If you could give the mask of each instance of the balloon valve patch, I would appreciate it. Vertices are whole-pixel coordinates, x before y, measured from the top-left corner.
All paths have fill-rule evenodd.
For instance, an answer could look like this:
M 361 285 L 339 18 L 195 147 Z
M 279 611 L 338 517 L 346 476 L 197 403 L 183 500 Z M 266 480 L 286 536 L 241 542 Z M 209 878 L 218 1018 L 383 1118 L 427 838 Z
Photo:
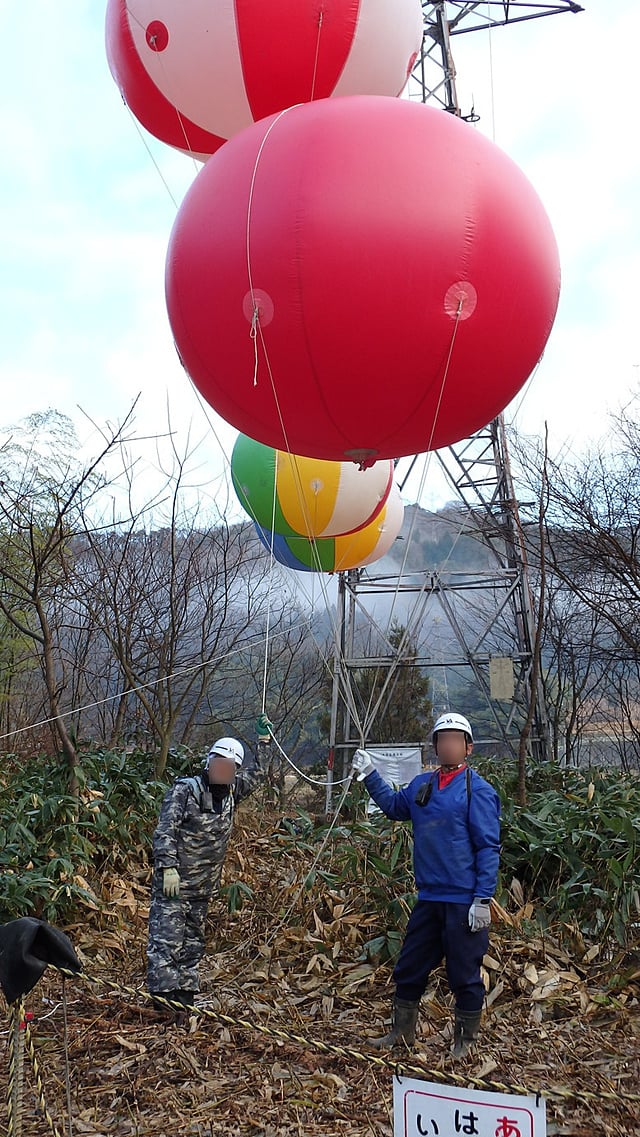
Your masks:
M 477 305 L 477 292 L 473 284 L 467 281 L 459 281 L 450 286 L 445 295 L 444 302 L 445 312 L 453 319 L 462 321 L 468 319 L 473 313 Z
M 346 458 L 357 464 L 360 470 L 364 470 L 369 468 L 375 464 L 377 451 L 372 449 L 366 449 L 356 449 L 348 450 L 344 452 Z
M 272 299 L 266 291 L 259 289 L 252 289 L 245 294 L 242 304 L 243 313 L 251 327 L 252 336 L 256 334 L 257 326 L 264 327 L 270 323 L 274 315 L 274 305 Z
M 154 20 L 147 26 L 145 34 L 146 41 L 151 50 L 157 52 L 162 52 L 167 48 L 169 41 L 169 33 L 165 24 L 159 20 Z

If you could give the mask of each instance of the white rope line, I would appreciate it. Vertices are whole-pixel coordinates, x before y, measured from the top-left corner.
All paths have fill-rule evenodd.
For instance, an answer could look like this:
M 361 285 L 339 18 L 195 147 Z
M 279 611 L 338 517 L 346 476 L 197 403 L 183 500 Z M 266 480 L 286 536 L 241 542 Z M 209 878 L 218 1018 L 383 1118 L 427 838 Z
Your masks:
M 448 377 L 455 343 L 464 303 L 464 297 L 460 296 L 459 302 L 433 418 L 427 448 L 427 458 L 424 464 L 419 490 L 419 496 L 423 494 L 426 475 L 431 459 L 431 449 Z M 396 649 L 397 661 L 401 660 L 413 629 L 414 615 L 417 621 L 418 608 L 426 603 L 425 592 L 429 596 L 434 588 L 427 590 L 427 576 L 425 579 L 407 619 L 401 639 Z M 400 570 L 397 576 L 397 581 L 387 624 L 387 639 L 389 634 L 394 611 L 399 594 L 401 581 L 404 574 L 417 520 L 417 509 L 414 509 Z M 374 693 L 374 688 L 372 687 L 365 717 L 365 725 L 370 727 L 390 685 L 396 669 L 390 666 L 383 681 L 375 706 L 373 715 L 371 715 Z
M 165 81 L 167 92 L 167 98 L 174 110 L 185 144 L 185 148 L 189 155 L 193 163 L 196 173 L 200 170 L 195 154 L 195 152 L 190 142 L 183 117 L 177 105 L 177 101 L 174 96 L 169 74 L 164 66 L 163 51 L 153 51 L 156 56 Z M 146 26 L 131 11 L 127 0 L 126 7 L 127 14 L 132 21 L 141 29 L 146 39 Z
M 294 584 L 297 589 L 309 600 L 308 594 L 304 588 L 302 582 L 304 574 L 293 570 L 289 570 L 287 566 L 281 564 L 274 558 L 271 567 L 271 571 L 275 568 L 288 585 Z M 324 653 L 324 647 L 318 640 L 310 617 L 304 617 L 304 624 L 308 628 L 317 651 L 322 666 L 329 677 L 334 678 L 329 660 Z M 207 407 L 195 385 L 191 381 L 191 387 L 194 393 L 207 422 L 229 466 L 231 462 L 226 453 L 225 449 L 210 418 Z M 321 569 L 318 574 L 312 572 L 311 577 L 313 584 L 319 574 L 321 589 L 325 602 L 325 606 L 333 632 L 334 642 L 337 634 L 337 629 L 334 619 L 323 574 Z M 256 525 L 259 525 L 250 501 L 246 500 L 244 506 Z M 344 706 L 351 712 L 352 708 L 346 690 L 341 695 Z M 263 689 L 263 712 L 266 705 L 266 685 Z M 352 691 L 349 685 L 348 694 L 353 699 Z M 365 739 L 360 725 L 361 740 Z M 358 725 L 358 718 L 357 713 L 353 716 Z M 341 666 L 345 659 L 341 653 Z
M 315 561 L 319 580 L 319 585 L 324 597 L 326 610 L 334 636 L 337 640 L 338 630 L 328 595 L 327 587 L 324 576 L 315 537 L 311 537 L 310 541 L 312 550 L 312 555 Z M 276 408 L 287 452 L 290 456 L 293 452 L 290 445 L 274 380 L 271 366 L 261 327 L 258 321 L 258 332 L 261 339 Z M 346 682 L 344 692 L 344 700 L 362 736 L 362 725 L 351 687 L 350 682 Z M 340 652 L 340 662 L 342 666 L 346 663 L 345 653 Z
M 323 26 L 325 5 L 323 0 L 318 19 L 318 32 L 316 42 L 316 46 L 311 86 L 310 101 L 314 101 L 315 97 L 315 88 L 317 75 L 317 71 L 319 58 L 320 42 Z
M 308 595 L 303 586 L 302 581 L 304 574 L 287 568 L 274 559 L 271 566 L 271 570 L 275 569 L 288 585 L 294 584 L 296 589 L 300 591 L 308 599 Z M 324 653 L 324 647 L 318 640 L 310 617 L 303 617 L 303 624 L 296 626 L 306 626 L 310 633 L 322 666 L 329 677 L 334 678 L 329 660 Z M 191 381 L 191 388 L 194 393 L 206 420 L 229 466 L 230 462 L 224 447 L 210 418 L 207 407 L 195 385 Z M 319 573 L 324 597 L 326 610 L 333 630 L 334 642 L 337 632 L 323 575 Z M 253 508 L 250 502 L 246 499 L 244 506 L 256 525 L 259 525 Z M 341 692 L 343 705 L 349 710 L 351 709 L 346 694 Z M 263 687 L 263 712 L 266 705 L 266 689 Z M 311 573 L 314 584 L 317 573 Z
M 251 221 L 256 178 L 261 157 L 270 134 L 282 117 L 294 107 L 284 109 L 271 123 L 262 140 L 257 154 L 251 179 L 247 210 L 246 245 L 247 275 L 253 307 L 250 335 L 254 342 L 254 386 L 257 382 L 258 357 L 258 338 L 261 344 L 277 414 L 287 453 L 295 459 L 294 453 L 290 444 L 278 395 L 268 351 L 259 317 L 259 307 L 255 295 L 251 257 Z M 326 609 L 334 635 L 338 634 L 328 597 L 321 561 L 315 536 L 309 532 L 309 538 L 311 546 L 311 554 L 320 578 L 319 583 L 324 595 Z M 298 490 L 301 508 L 305 512 L 304 496 L 300 485 Z M 299 468 L 294 460 L 294 467 L 299 481 Z M 354 705 L 354 717 L 358 720 L 357 712 Z
M 271 740 L 274 742 L 281 755 L 297 774 L 310 784 L 323 787 L 330 785 L 335 785 L 350 784 L 354 775 L 352 773 L 346 778 L 339 780 L 332 779 L 331 781 L 327 780 L 314 779 L 305 774 L 292 760 L 286 753 L 271 730 L 270 732 Z
M 405 571 L 412 541 L 414 537 L 417 518 L 417 509 L 414 508 L 411 521 L 408 535 L 406 541 L 400 569 L 398 575 L 397 584 L 393 597 L 387 622 L 387 634 L 389 633 L 399 595 L 400 582 Z M 426 452 L 416 498 L 416 505 L 421 499 L 425 487 L 427 475 L 431 464 L 433 453 L 431 450 Z
M 265 632 L 263 676 L 261 708 L 263 715 L 265 711 L 268 668 L 270 623 L 273 580 L 275 529 L 275 518 L 277 495 L 277 482 L 276 475 L 277 467 L 274 467 L 271 526 L 270 532 L 269 565 L 269 585 L 267 599 L 267 616 Z
M 428 579 L 425 575 L 425 580 L 417 595 L 413 608 L 407 619 L 406 629 L 407 635 L 411 634 L 412 626 L 415 621 L 417 627 L 421 621 L 424 610 L 435 589 L 435 582 L 427 589 L 426 584 Z M 460 522 L 450 548 L 436 575 L 440 575 L 446 568 L 464 531 L 466 524 L 466 515 Z M 375 707 L 376 713 L 386 689 L 386 683 Z M 397 650 L 398 654 L 404 645 L 404 638 Z M 445 687 L 446 685 L 446 671 L 445 673 Z
M 349 791 L 351 782 L 353 778 L 353 772 L 346 781 L 345 786 L 331 821 L 316 855 L 309 869 L 305 872 L 301 883 L 289 907 L 281 918 L 272 929 L 269 935 L 263 942 L 267 946 L 273 942 L 281 928 L 285 925 L 298 902 L 327 845 L 329 838 L 338 819 L 341 810 Z
M 463 306 L 463 297 L 460 297 L 450 343 L 444 369 L 443 376 L 432 422 L 428 444 L 426 448 L 427 454 L 423 469 L 418 491 L 418 501 L 422 495 L 432 455 L 431 446 L 433 440 L 448 376 L 455 342 Z M 399 593 L 401 579 L 404 574 L 417 520 L 417 510 L 414 509 L 409 532 L 406 543 L 388 621 L 388 630 L 390 627 Z
M 428 467 L 430 463 L 431 449 L 447 381 L 454 347 L 463 307 L 463 297 L 460 297 L 451 338 L 449 346 L 441 383 L 432 423 L 428 444 L 426 448 L 428 460 L 425 464 L 419 490 L 420 496 L 424 489 L 424 484 Z M 398 594 L 400 579 L 404 573 L 417 518 L 417 511 L 414 509 L 409 535 L 404 553 L 400 572 L 398 576 L 398 584 L 394 598 L 394 605 Z
M 511 424 L 515 424 L 516 419 L 520 412 L 524 403 L 530 392 L 534 380 L 541 365 L 543 356 L 541 356 L 530 375 L 520 393 L 519 399 L 510 417 Z
M 244 642 L 242 647 L 222 651 L 219 655 L 185 668 L 179 669 L 147 682 L 123 689 L 114 694 L 71 709 L 43 719 L 0 735 L 0 741 L 52 723 L 109 703 L 126 696 L 135 694 L 140 691 L 154 687 L 174 679 L 217 664 L 222 660 L 240 654 L 253 644 L 262 643 L 262 635 Z M 302 620 L 299 624 L 295 624 L 272 635 L 281 637 L 306 626 L 306 621 Z
M 282 111 L 271 123 L 262 140 L 256 158 L 251 180 L 247 211 L 246 245 L 247 270 L 249 287 L 253 308 L 250 334 L 254 341 L 254 386 L 257 382 L 258 354 L 258 337 L 261 344 L 275 406 L 287 453 L 293 457 L 294 453 L 290 444 L 278 395 L 268 351 L 259 317 L 259 307 L 255 295 L 251 259 L 251 219 L 256 178 L 261 157 L 268 138 L 274 128 L 287 111 L 295 108 L 289 107 Z M 311 554 L 320 578 L 320 585 L 325 597 L 325 606 L 335 637 L 338 633 L 327 592 L 316 537 L 310 533 Z M 351 713 L 362 735 L 362 727 L 349 682 L 345 687 L 344 696 Z M 303 496 L 300 488 L 301 506 L 304 513 Z M 294 467 L 299 475 L 299 471 L 294 461 Z
M 252 314 L 250 330 L 250 336 L 254 344 L 254 368 L 253 385 L 257 386 L 259 360 L 258 355 L 258 333 L 260 329 L 259 308 L 255 295 L 251 261 L 251 225 L 255 184 L 263 150 L 272 131 L 283 116 L 293 108 L 289 107 L 282 110 L 270 124 L 261 141 L 255 160 L 250 183 L 247 207 L 246 238 L 246 259 L 248 280 L 252 306 Z
M 426 586 L 427 579 L 425 575 L 425 582 L 419 591 L 412 609 L 408 617 L 406 626 L 407 636 L 411 636 L 414 624 L 417 628 L 421 622 L 425 608 L 435 589 L 435 583 L 428 588 Z M 460 523 L 447 556 L 438 570 L 438 575 L 446 569 L 448 562 L 454 551 L 460 538 L 465 530 L 466 519 L 463 519 Z M 384 684 L 374 710 L 374 717 L 377 712 L 391 680 L 391 672 L 389 672 L 388 682 Z M 399 656 L 404 644 L 404 638 L 396 650 Z M 368 714 L 371 709 L 371 701 L 368 708 Z M 368 729 L 372 723 L 366 723 Z
M 489 70 L 490 82 L 491 125 L 492 129 L 492 141 L 496 143 L 495 95 L 494 97 L 494 69 L 493 52 L 492 29 L 490 8 L 490 4 L 487 3 L 488 41 Z
M 432 454 L 430 447 L 432 443 L 443 398 L 464 301 L 461 296 L 459 302 L 431 428 L 420 488 L 422 494 Z M 372 689 L 363 721 L 359 713 L 346 664 L 346 657 L 341 650 L 339 661 L 343 678 L 341 689 L 343 699 L 352 717 L 362 741 L 364 741 L 367 727 L 372 724 L 368 721 L 374 694 Z M 262 342 L 273 394 L 284 438 L 290 456 L 291 452 L 264 338 L 258 321 L 258 329 Z M 401 577 L 404 570 L 417 520 L 417 510 L 414 510 L 409 534 L 392 604 L 392 613 L 399 593 Z M 400 658 L 413 629 L 413 615 L 407 622 L 397 653 Z M 414 610 L 416 621 L 420 605 L 424 606 L 425 602 L 424 595 L 427 590 L 427 578 L 414 604 Z M 392 679 L 392 671 L 389 670 L 375 707 L 379 707 Z M 300 502 L 303 513 L 305 513 L 305 506 L 301 487 L 299 488 Z M 320 565 L 318 565 L 321 579 L 321 587 L 325 588 Z M 315 537 L 310 534 L 311 546 L 315 549 Z M 299 472 L 296 461 L 293 464 L 299 480 Z M 337 631 L 331 614 L 331 622 L 336 636 Z M 326 609 L 330 613 L 328 601 L 325 594 Z M 429 596 L 433 590 L 432 586 L 428 592 Z M 391 620 L 390 616 L 388 625 L 389 629 Z
M 123 98 L 124 104 L 131 120 L 141 141 L 167 192 L 176 210 L 180 207 L 170 187 L 163 174 L 138 121 L 126 102 Z
M 315 601 L 309 597 L 302 583 L 305 574 L 296 570 L 292 570 L 279 562 L 274 558 L 272 568 L 276 570 L 287 585 L 294 585 L 311 604 L 313 610 Z M 195 395 L 202 412 L 223 455 L 230 467 L 230 460 L 208 412 L 208 409 L 194 383 L 190 380 L 191 388 Z M 311 573 L 311 578 L 314 585 L 319 578 L 320 587 L 325 603 L 325 607 L 333 634 L 335 640 L 337 633 L 337 626 L 334 619 L 323 572 L 320 568 L 317 573 Z M 331 666 L 324 654 L 324 649 L 317 638 L 310 618 L 305 617 L 304 621 L 310 633 L 319 655 L 322 666 L 330 677 L 332 676 Z M 245 499 L 244 508 L 258 527 L 260 526 L 251 503 Z M 349 709 L 349 703 L 343 695 L 343 703 Z

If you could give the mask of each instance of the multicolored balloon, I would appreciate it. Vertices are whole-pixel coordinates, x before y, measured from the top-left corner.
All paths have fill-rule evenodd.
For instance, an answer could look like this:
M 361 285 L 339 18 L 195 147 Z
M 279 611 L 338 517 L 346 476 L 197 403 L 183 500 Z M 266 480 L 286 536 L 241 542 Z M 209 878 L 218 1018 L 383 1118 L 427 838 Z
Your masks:
M 251 518 L 258 526 L 287 537 L 323 538 L 340 536 L 360 530 L 374 521 L 384 506 L 393 483 L 393 463 L 387 460 L 376 464 L 364 471 L 359 471 L 353 463 L 330 462 L 298 456 L 265 445 L 241 434 L 236 441 L 231 458 L 231 471 L 234 487 L 241 503 Z
M 398 488 L 394 483 L 384 506 L 377 518 L 367 526 L 355 532 L 333 538 L 322 538 L 313 540 L 300 536 L 282 536 L 256 525 L 258 535 L 266 548 L 273 551 L 274 558 L 287 567 L 298 570 L 333 573 L 363 567 L 377 561 L 387 553 L 400 532 L 403 523 L 404 509 Z
M 108 64 L 127 104 L 140 123 L 159 139 L 203 160 L 216 151 L 227 139 L 255 121 L 294 104 L 335 95 L 370 94 L 399 95 L 421 48 L 423 29 L 421 0 L 259 0 L 108 0 L 106 36 Z
M 364 96 L 311 102 L 263 120 L 232 139 L 199 171 L 179 211 L 169 246 L 166 275 L 168 309 L 176 344 L 185 368 L 205 398 L 230 424 L 267 445 L 322 459 L 368 462 L 438 448 L 466 438 L 497 415 L 517 393 L 539 360 L 553 323 L 559 297 L 560 272 L 557 246 L 544 206 L 524 174 L 496 145 L 459 118 L 408 100 Z

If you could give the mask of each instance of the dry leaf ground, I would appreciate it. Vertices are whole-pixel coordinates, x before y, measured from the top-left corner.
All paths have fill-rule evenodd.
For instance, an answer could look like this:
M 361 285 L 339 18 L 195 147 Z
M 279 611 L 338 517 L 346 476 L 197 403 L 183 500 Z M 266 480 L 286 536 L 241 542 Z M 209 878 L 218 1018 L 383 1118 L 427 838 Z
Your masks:
M 385 1135 L 392 1133 L 392 1070 L 378 1066 L 367 1042 L 389 1018 L 391 964 L 363 958 L 363 945 L 380 930 L 377 916 L 363 907 L 361 883 L 348 880 L 343 888 L 327 891 L 318 883 L 308 892 L 299 889 L 306 867 L 291 849 L 277 856 L 272 822 L 265 815 L 243 811 L 228 857 L 226 879 L 245 879 L 255 898 L 232 916 L 215 904 L 210 915 L 210 949 L 203 962 L 201 1007 L 252 1024 L 245 1027 L 196 1016 L 178 1023 L 161 1015 L 124 987 L 143 991 L 148 879 L 112 879 L 99 882 L 107 908 L 66 929 L 82 957 L 87 975 L 96 982 L 70 981 L 66 983 L 73 1134 L 94 1137 L 171 1137 L 175 1135 L 279 1137 L 320 1134 Z M 632 1137 L 640 1134 L 640 1103 L 622 1101 L 620 1093 L 640 1094 L 640 955 L 606 952 L 602 945 L 587 945 L 565 928 L 544 937 L 532 931 L 525 908 L 508 912 L 497 907 L 485 970 L 487 1006 L 481 1044 L 474 1055 L 455 1065 L 449 1054 L 451 999 L 442 973 L 437 974 L 423 1004 L 418 1044 L 399 1059 L 447 1079 L 452 1074 L 522 1085 L 547 1097 L 548 1133 L 577 1137 Z M 36 1053 L 40 1061 L 47 1102 L 61 1133 L 66 1131 L 62 979 L 50 970 L 28 998 Z M 27 1063 L 23 1137 L 39 1137 L 51 1131 L 37 1111 L 33 1079 Z M 318 1041 L 368 1053 L 370 1058 L 321 1053 Z M 7 1078 L 8 1034 L 6 1013 L 0 1041 L 0 1071 Z M 278 1039 L 277 1031 L 301 1035 L 307 1043 Z M 575 1097 L 557 1096 L 553 1091 L 570 1091 Z

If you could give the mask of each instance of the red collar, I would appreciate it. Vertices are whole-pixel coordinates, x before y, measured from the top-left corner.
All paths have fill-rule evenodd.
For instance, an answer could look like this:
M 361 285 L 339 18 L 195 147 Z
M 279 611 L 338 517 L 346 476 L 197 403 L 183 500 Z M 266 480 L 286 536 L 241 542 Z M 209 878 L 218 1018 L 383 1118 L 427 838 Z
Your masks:
M 459 766 L 451 770 L 446 771 L 441 767 L 438 772 L 438 788 L 441 789 L 445 788 L 455 777 L 463 772 L 467 767 L 466 761 Z

